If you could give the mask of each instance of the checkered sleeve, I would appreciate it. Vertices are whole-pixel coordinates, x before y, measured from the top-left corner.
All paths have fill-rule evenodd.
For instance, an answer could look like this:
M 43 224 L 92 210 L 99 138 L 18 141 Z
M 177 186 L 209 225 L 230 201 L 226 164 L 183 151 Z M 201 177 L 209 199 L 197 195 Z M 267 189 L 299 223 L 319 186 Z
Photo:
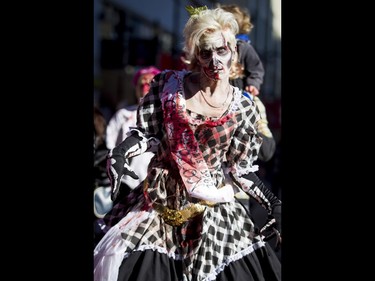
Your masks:
M 259 112 L 253 101 L 249 99 L 242 101 L 238 111 L 240 112 L 237 116 L 237 120 L 238 122 L 230 148 L 227 155 L 228 172 L 234 183 L 250 196 L 254 198 L 266 209 L 269 216 L 267 223 L 262 229 L 263 232 L 267 229 L 276 225 L 279 230 L 281 220 L 279 215 L 281 207 L 281 202 L 263 183 L 256 175 L 254 172 L 257 171 L 257 166 L 252 164 L 257 160 L 260 147 L 262 143 L 262 139 L 256 129 L 256 122 L 258 122 L 260 118 Z
M 232 141 L 227 154 L 228 167 L 230 172 L 239 176 L 258 170 L 258 166 L 253 164 L 257 160 L 260 147 L 262 143 L 262 138 L 257 132 L 255 125 L 260 119 L 260 114 L 256 107 L 254 102 L 248 99 L 242 99 L 236 118 L 237 120 L 237 127 L 234 133 Z

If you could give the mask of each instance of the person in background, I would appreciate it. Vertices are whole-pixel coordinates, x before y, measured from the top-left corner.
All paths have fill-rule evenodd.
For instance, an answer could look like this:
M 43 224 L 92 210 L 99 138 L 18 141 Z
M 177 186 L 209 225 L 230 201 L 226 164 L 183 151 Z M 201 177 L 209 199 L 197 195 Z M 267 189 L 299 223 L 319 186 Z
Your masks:
M 126 106 L 116 111 L 108 123 L 106 131 L 106 144 L 109 149 L 113 148 L 125 139 L 126 135 L 130 128 L 136 126 L 136 111 L 139 103 L 144 96 L 149 90 L 151 81 L 156 74 L 160 73 L 159 69 L 153 66 L 141 67 L 134 75 L 132 82 L 135 89 L 135 93 L 137 101 L 135 105 Z
M 194 280 L 281 281 L 281 263 L 265 239 L 271 232 L 280 235 L 278 230 L 282 203 L 262 182 L 256 175 L 258 154 L 262 140 L 255 127 L 260 117 L 254 102 L 243 95 L 242 91 L 231 85 L 229 80 L 232 64 L 236 59 L 236 37 L 238 26 L 233 14 L 219 8 L 209 9 L 200 7 L 190 9 L 191 15 L 184 28 L 184 50 L 188 60 L 201 66 L 196 71 L 180 70 L 165 70 L 155 76 L 149 91 L 140 102 L 137 112 L 137 127 L 131 128 L 126 138 L 108 153 L 107 167 L 112 189 L 112 197 L 117 198 L 121 179 L 125 175 L 138 177 L 129 166 L 129 159 L 147 151 L 154 151 L 155 155 L 150 162 L 146 179 L 113 207 L 104 219 L 106 223 L 105 234 L 94 249 L 94 280 L 119 281 L 142 280 L 169 281 Z M 245 207 L 235 199 L 235 195 L 240 189 L 255 198 L 268 211 L 268 220 L 258 233 L 255 229 L 254 224 Z M 243 177 L 247 173 L 250 180 Z
M 112 149 L 121 143 L 126 137 L 131 128 L 136 126 L 137 111 L 138 105 L 143 98 L 148 92 L 150 88 L 150 84 L 155 75 L 161 72 L 156 66 L 146 66 L 137 70 L 133 77 L 132 81 L 135 91 L 137 103 L 133 105 L 124 107 L 115 112 L 108 123 L 106 130 L 106 145 L 108 149 Z M 122 180 L 121 190 L 125 196 L 130 190 L 134 188 L 146 177 L 147 171 L 147 166 L 154 153 L 148 152 L 133 158 L 132 157 L 130 165 L 140 178 L 138 179 L 134 179 L 129 176 L 124 176 Z
M 254 48 L 250 43 L 251 43 L 249 35 L 253 27 L 249 13 L 246 8 L 243 8 L 233 4 L 228 5 L 220 5 L 220 8 L 232 13 L 234 15 L 239 26 L 239 32 L 236 36 L 239 67 L 243 72 L 242 76 L 231 79 L 231 84 L 245 91 L 253 96 L 258 96 L 259 94 L 260 88 L 263 82 L 264 72 L 264 68 L 259 56 Z

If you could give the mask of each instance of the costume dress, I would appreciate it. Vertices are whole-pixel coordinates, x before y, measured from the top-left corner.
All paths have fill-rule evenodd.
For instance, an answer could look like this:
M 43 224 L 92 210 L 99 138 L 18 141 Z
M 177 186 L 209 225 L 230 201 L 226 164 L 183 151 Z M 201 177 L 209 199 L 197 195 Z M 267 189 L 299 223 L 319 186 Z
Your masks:
M 191 72 L 166 70 L 156 76 L 149 93 L 145 96 L 138 109 L 137 127 L 131 130 L 147 141 L 158 140 L 156 152 L 150 163 L 146 180 L 135 189 L 106 215 L 107 231 L 94 250 L 94 281 L 108 281 L 204 281 L 212 280 L 229 281 L 266 281 L 281 280 L 280 262 L 271 248 L 260 236 L 254 233 L 254 225 L 245 207 L 235 200 L 224 203 L 212 203 L 197 197 L 194 188 L 203 182 L 212 190 L 206 194 L 214 193 L 228 181 L 228 174 L 236 178 L 244 174 L 258 170 L 252 163 L 256 160 L 261 141 L 254 128 L 254 124 L 260 118 L 253 102 L 244 96 L 239 89 L 235 88 L 233 98 L 226 112 L 219 118 L 206 117 L 186 109 L 183 81 Z M 174 215 L 176 210 L 182 210 L 182 218 Z M 244 191 L 251 194 L 251 190 L 245 187 Z

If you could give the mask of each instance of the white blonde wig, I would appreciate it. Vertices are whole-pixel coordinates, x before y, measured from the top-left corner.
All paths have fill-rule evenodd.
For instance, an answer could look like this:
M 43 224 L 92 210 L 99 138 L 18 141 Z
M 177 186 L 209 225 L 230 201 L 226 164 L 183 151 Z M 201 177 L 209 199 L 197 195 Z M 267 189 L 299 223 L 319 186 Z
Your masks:
M 216 8 L 214 9 L 208 9 L 200 11 L 198 14 L 193 14 L 186 23 L 183 33 L 185 41 L 183 50 L 187 59 L 191 62 L 193 67 L 196 63 L 195 55 L 199 52 L 199 47 L 206 39 L 209 35 L 217 32 L 221 32 L 226 40 L 231 51 L 236 51 L 236 40 L 235 35 L 238 33 L 239 29 L 237 22 L 233 14 L 220 8 Z

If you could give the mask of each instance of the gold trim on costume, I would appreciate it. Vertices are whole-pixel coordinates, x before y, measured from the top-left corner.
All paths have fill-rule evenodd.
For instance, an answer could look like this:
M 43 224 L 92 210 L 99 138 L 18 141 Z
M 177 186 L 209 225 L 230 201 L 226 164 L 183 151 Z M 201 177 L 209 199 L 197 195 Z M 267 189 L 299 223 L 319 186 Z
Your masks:
M 192 203 L 186 206 L 182 210 L 177 210 L 171 209 L 159 203 L 155 202 L 152 205 L 155 210 L 164 220 L 168 224 L 174 226 L 180 226 L 187 221 L 192 218 L 201 213 L 203 213 L 206 207 L 213 207 L 218 203 L 202 200 L 197 203 Z M 149 184 L 147 178 L 144 182 L 144 191 L 147 191 Z
M 179 226 L 181 225 L 190 219 L 201 213 L 205 210 L 205 206 L 199 203 L 191 204 L 181 210 L 174 210 L 162 205 L 158 203 L 153 203 L 153 208 L 157 211 L 167 224 L 174 226 Z

